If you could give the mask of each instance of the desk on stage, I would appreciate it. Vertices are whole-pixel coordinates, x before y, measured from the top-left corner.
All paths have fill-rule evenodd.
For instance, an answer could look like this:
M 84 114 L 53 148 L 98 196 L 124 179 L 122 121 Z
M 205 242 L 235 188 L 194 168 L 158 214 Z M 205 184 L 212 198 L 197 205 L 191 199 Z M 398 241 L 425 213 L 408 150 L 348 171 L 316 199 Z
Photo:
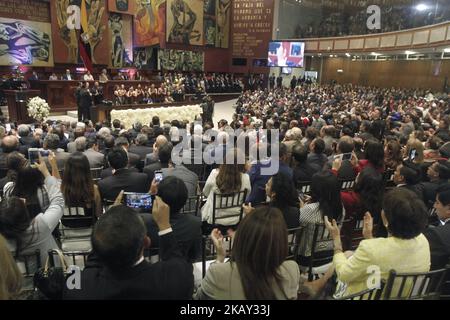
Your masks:
M 75 91 L 78 86 L 79 82 L 84 82 L 86 81 L 60 80 L 41 80 L 33 83 L 34 88 L 41 90 L 43 99 L 44 97 L 51 107 L 51 113 L 65 113 L 69 111 L 77 110 Z M 100 83 L 100 85 L 103 89 L 104 100 L 114 101 L 114 90 L 115 86 L 124 84 L 127 89 L 132 86 L 136 88 L 139 84 L 141 87 L 153 85 L 159 86 L 161 82 L 159 81 L 151 81 L 147 80 L 143 81 L 123 80 L 111 80 L 105 83 Z M 91 88 L 94 84 L 94 81 L 89 81 Z
M 29 99 L 36 96 L 40 96 L 41 90 L 3 90 L 4 94 L 7 101 L 8 107 L 9 118 L 11 122 L 16 122 L 16 120 L 18 124 L 26 123 L 30 123 L 34 121 L 33 119 L 28 116 L 27 105 Z

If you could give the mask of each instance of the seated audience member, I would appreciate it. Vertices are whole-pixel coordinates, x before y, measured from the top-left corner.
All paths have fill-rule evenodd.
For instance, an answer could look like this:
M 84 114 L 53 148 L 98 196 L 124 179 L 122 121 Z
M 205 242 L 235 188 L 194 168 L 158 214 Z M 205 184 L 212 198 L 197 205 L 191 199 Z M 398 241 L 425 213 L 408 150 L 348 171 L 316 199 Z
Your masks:
M 170 142 L 169 141 L 165 135 L 158 135 L 156 139 L 155 143 L 153 147 L 153 152 L 147 155 L 145 159 L 145 165 L 149 165 L 150 164 L 158 161 L 158 148 L 162 145 L 168 142 Z
M 444 144 L 443 140 L 436 136 L 431 136 L 427 141 L 425 145 L 426 146 L 426 150 L 424 150 L 424 157 L 425 161 L 430 161 L 442 159 L 442 157 L 439 152 L 439 148 Z
M 323 140 L 325 144 L 325 149 L 324 153 L 328 156 L 330 156 L 333 152 L 335 147 L 336 141 L 335 137 L 334 139 L 336 129 L 335 128 L 335 127 L 331 125 L 328 125 L 323 127 L 320 131 L 320 135 Z
M 149 165 L 144 167 L 143 172 L 147 174 L 149 178 L 149 181 L 152 181 L 154 177 L 154 172 L 160 170 L 164 168 L 168 168 L 171 160 L 171 157 L 173 148 L 172 143 L 168 142 L 159 147 L 158 150 L 158 161 L 154 163 L 149 164 Z
M 53 177 L 48 170 L 45 162 L 42 158 L 37 168 L 44 177 L 44 185 L 48 195 L 48 204 L 46 209 L 37 214 L 28 210 L 28 199 L 25 203 L 19 196 L 12 195 L 4 198 L 0 205 L 0 232 L 8 241 L 8 245 L 11 251 L 17 255 L 33 253 L 38 249 L 40 250 L 41 260 L 42 266 L 46 262 L 49 250 L 58 249 L 58 246 L 52 234 L 59 222 L 63 214 L 64 206 L 64 200 L 60 188 L 59 176 L 55 158 L 50 156 L 50 161 Z M 23 188 L 18 192 L 23 192 Z
M 429 207 L 435 202 L 436 198 L 436 192 L 440 186 L 448 184 L 450 177 L 450 163 L 440 160 L 442 161 L 435 161 L 432 165 L 428 167 L 427 174 L 430 181 L 422 183 L 423 188 L 424 200 L 425 204 Z
M 282 212 L 284 218 L 288 229 L 297 228 L 299 225 L 299 204 L 298 193 L 292 180 L 283 173 L 279 172 L 270 178 L 266 185 L 266 193 L 270 200 L 269 205 L 278 209 Z M 244 205 L 244 213 L 249 214 L 254 210 L 249 203 L 249 205 Z
M 420 183 L 421 179 L 421 170 L 419 166 L 408 161 L 404 161 L 403 163 L 399 165 L 394 173 L 394 182 L 398 188 L 405 188 L 415 192 L 419 199 L 424 200 L 424 194 L 423 185 L 424 184 Z
M 300 208 L 300 226 L 305 228 L 300 240 L 299 255 L 302 257 L 310 257 L 311 255 L 312 246 L 315 224 L 324 222 L 324 216 L 331 216 L 338 221 L 342 221 L 345 216 L 345 209 L 342 204 L 340 190 L 340 184 L 336 176 L 328 171 L 325 171 L 314 174 L 312 177 L 311 188 L 311 199 Z M 319 251 L 328 250 L 332 249 L 332 241 L 327 245 L 322 247 Z M 302 265 L 306 262 L 302 261 Z
M 33 218 L 42 212 L 45 212 L 49 207 L 49 196 L 47 188 L 45 186 L 45 178 L 40 170 L 26 162 L 18 168 L 13 180 L 13 181 L 6 183 L 3 190 L 3 195 L 5 198 L 18 197 L 26 200 L 25 203 L 30 218 Z M 56 163 L 56 160 L 53 153 L 48 157 L 48 161 L 50 164 L 50 170 L 52 170 L 52 165 L 50 159 Z M 56 171 L 53 176 L 60 179 L 59 168 L 56 167 Z M 21 164 L 23 160 L 17 159 Z M 45 162 L 44 158 L 41 159 Z
M 121 147 L 115 147 L 108 155 L 108 160 L 109 164 L 112 169 L 112 176 L 106 178 L 99 181 L 98 184 L 99 189 L 102 199 L 106 199 L 112 201 L 117 197 L 122 190 L 126 192 L 131 192 L 146 193 L 149 189 L 149 183 L 148 176 L 143 173 L 134 172 L 127 168 L 128 162 L 127 152 Z
M 443 268 L 448 264 L 450 256 L 450 185 L 440 186 L 437 192 L 436 200 L 434 206 L 438 218 L 440 222 L 438 227 L 431 226 L 424 231 L 424 233 L 430 245 L 431 255 L 431 270 L 434 270 Z
M 54 134 L 47 134 L 45 138 L 44 139 L 44 149 L 52 151 L 55 155 L 58 167 L 60 171 L 64 169 L 65 163 L 70 156 L 70 153 L 66 152 L 62 149 L 58 148 L 60 141 L 60 139 L 58 135 Z
M 8 170 L 6 175 L 4 178 L 0 179 L 0 190 L 4 190 L 5 185 L 10 182 L 14 183 L 16 181 L 17 177 L 18 171 L 27 165 L 27 160 L 24 155 L 16 151 L 9 153 L 8 155 L 7 160 L 7 168 Z
M 79 152 L 74 152 L 66 162 L 61 187 L 62 192 L 64 196 L 65 203 L 67 207 L 76 207 L 83 208 L 85 216 L 99 217 L 102 213 L 102 203 L 99 191 L 98 186 L 94 184 L 92 177 L 88 160 L 86 156 Z M 70 227 L 83 227 L 81 226 L 72 226 L 66 225 Z M 87 227 L 92 224 L 87 223 Z
M 280 210 L 272 207 L 260 207 L 243 219 L 235 234 L 230 260 L 225 263 L 225 249 L 223 245 L 223 237 L 218 229 L 212 230 L 211 237 L 217 250 L 217 257 L 216 262 L 211 264 L 194 298 L 199 299 L 232 300 L 273 300 L 277 299 L 282 300 L 297 299 L 297 292 L 299 287 L 300 277 L 299 267 L 295 261 L 286 260 L 289 251 L 288 244 L 288 235 L 286 225 Z
M 292 147 L 292 152 L 293 162 L 292 166 L 294 177 L 294 181 L 298 189 L 299 187 L 299 182 L 311 181 L 311 178 L 314 172 L 314 169 L 310 167 L 307 161 L 308 153 L 306 147 L 302 143 L 298 143 Z
M 147 154 L 153 153 L 151 152 L 153 151 L 152 147 L 147 146 L 148 138 L 147 134 L 139 133 L 136 138 L 135 140 L 135 144 L 132 144 L 129 148 L 129 152 L 132 153 L 137 154 L 140 158 L 141 161 L 146 159 Z
M 16 136 L 9 135 L 11 136 L 4 136 L 1 142 L 1 146 L 2 152 L 0 152 L 0 171 L 4 172 L 3 176 L 7 175 L 6 174 L 7 169 L 7 165 L 6 163 L 8 154 L 14 151 L 19 151 L 19 141 Z M 26 157 L 29 155 L 25 155 Z
M 318 136 L 318 132 L 315 128 L 311 127 L 308 127 L 305 132 L 305 138 L 301 139 L 303 140 L 301 141 L 308 151 L 309 149 L 310 151 L 310 145 L 314 139 Z
M 182 180 L 185 184 L 188 191 L 188 196 L 189 198 L 197 196 L 199 193 L 199 178 L 197 174 L 191 171 L 182 164 L 175 164 L 170 161 L 168 168 L 164 168 L 161 170 L 164 178 L 173 176 L 178 178 Z M 191 207 L 190 210 L 194 208 Z
M 92 137 L 87 139 L 86 140 L 86 151 L 83 152 L 84 154 L 87 158 L 89 162 L 91 168 L 98 168 L 103 167 L 104 163 L 104 155 L 98 151 L 99 149 L 97 139 Z
M 18 267 L 16 262 L 11 253 L 8 247 L 7 241 L 0 233 L 0 264 L 1 268 L 0 279 L 0 301 L 7 300 L 12 300 L 16 299 L 19 295 L 21 291 L 22 283 L 22 275 Z
M 428 241 L 422 233 L 426 227 L 427 219 L 427 213 L 426 208 L 421 200 L 417 198 L 416 194 L 406 189 L 394 189 L 386 194 L 383 202 L 382 221 L 389 234 L 388 238 L 373 238 L 372 233 L 373 222 L 370 213 L 366 213 L 363 234 L 366 239 L 361 242 L 355 252 L 344 254 L 340 238 L 340 231 L 335 219 L 331 223 L 329 218 L 325 218 L 325 222 L 334 242 L 334 251 L 333 266 L 339 281 L 335 292 L 340 296 L 345 296 L 357 293 L 367 289 L 370 275 L 367 271 L 370 266 L 376 265 L 380 272 L 381 281 L 386 281 L 389 275 L 390 270 L 394 270 L 399 273 L 407 273 L 428 272 L 430 268 L 430 249 Z M 326 281 L 333 274 L 333 269 L 330 269 L 320 282 Z M 394 294 L 398 289 L 398 283 L 393 289 Z
M 193 272 L 192 265 L 185 260 L 179 248 L 169 220 L 169 207 L 157 196 L 153 202 L 152 216 L 159 229 L 161 261 L 151 264 L 144 259 L 144 249 L 150 247 L 151 242 L 146 233 L 146 226 L 138 214 L 132 209 L 122 205 L 114 206 L 101 216 L 95 226 L 91 237 L 92 241 L 93 253 L 88 259 L 85 269 L 81 272 L 81 290 L 65 290 L 63 296 L 65 300 L 114 300 L 118 299 L 137 300 L 159 300 L 190 299 L 193 292 Z
M 384 171 L 384 149 L 382 144 L 376 140 L 370 139 L 372 140 L 367 140 L 364 144 L 364 159 L 358 161 L 355 170 L 358 173 L 362 171 L 365 167 L 370 166 L 374 168 L 381 173 L 385 172 Z
M 193 215 L 180 213 L 180 210 L 185 206 L 188 196 L 187 189 L 184 182 L 180 179 L 172 176 L 173 177 L 165 177 L 159 184 L 153 183 L 151 190 L 155 193 L 170 207 L 170 223 L 173 229 L 174 235 L 177 240 L 183 255 L 188 260 L 192 262 L 201 257 L 201 244 L 202 240 L 201 219 Z M 151 240 L 151 248 L 159 248 L 160 244 L 159 241 L 157 225 L 150 214 L 142 214 L 147 228 L 147 232 Z
M 325 154 L 324 155 L 325 148 L 325 144 L 322 138 L 315 138 L 310 145 L 310 153 L 308 156 L 307 161 L 308 165 L 312 168 L 314 173 L 321 171 L 326 163 L 327 163 L 327 158 Z
M 32 134 L 31 136 L 30 128 L 28 125 L 22 124 L 18 126 L 19 146 L 19 151 L 25 155 L 28 156 L 28 150 L 33 144 L 34 140 Z
M 202 220 L 211 225 L 213 222 L 213 209 L 214 194 L 229 194 L 247 190 L 247 194 L 249 194 L 251 190 L 249 175 L 244 173 L 245 169 L 244 165 L 238 162 L 244 158 L 239 153 L 237 149 L 231 149 L 227 155 L 227 161 L 217 169 L 212 170 L 204 186 L 203 193 L 207 199 L 207 200 L 201 210 L 202 214 Z M 215 210 L 216 224 L 226 226 L 234 226 L 238 224 L 239 220 L 239 216 L 231 217 L 223 217 L 225 216 L 239 214 L 241 208 L 237 207 L 237 208 Z M 234 159 L 232 163 L 230 163 L 230 159 Z
M 127 152 L 129 164 L 127 165 L 131 168 L 135 167 L 139 167 L 140 163 L 140 159 L 139 155 L 135 154 L 136 153 L 129 152 L 129 146 L 130 148 L 129 142 L 127 138 L 123 136 L 119 136 L 119 137 L 115 139 L 115 146 L 117 147 L 121 147 Z M 142 168 L 143 167 L 139 168 L 142 169 Z
M 351 161 L 347 159 L 342 160 L 338 172 L 337 170 L 337 175 L 338 179 L 345 180 L 355 180 L 356 174 L 353 168 Z M 350 136 L 345 136 L 340 138 L 336 148 L 336 155 L 348 154 L 354 152 L 354 145 L 353 140 Z M 334 161 L 335 156 L 330 156 L 328 163 L 331 168 Z
M 401 164 L 403 160 L 401 147 L 400 143 L 396 140 L 391 140 L 385 144 L 384 151 L 384 164 L 386 169 L 394 170 Z

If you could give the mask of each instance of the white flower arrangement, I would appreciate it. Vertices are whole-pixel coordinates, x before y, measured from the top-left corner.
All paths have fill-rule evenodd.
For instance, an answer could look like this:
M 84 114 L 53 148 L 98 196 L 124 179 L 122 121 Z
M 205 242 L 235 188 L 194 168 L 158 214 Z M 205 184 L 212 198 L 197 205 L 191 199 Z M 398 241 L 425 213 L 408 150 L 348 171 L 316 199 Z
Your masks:
M 50 108 L 47 102 L 43 99 L 39 97 L 33 97 L 28 101 L 27 108 L 28 113 L 29 117 L 33 118 L 38 121 L 44 121 L 46 117 L 48 117 L 50 113 Z

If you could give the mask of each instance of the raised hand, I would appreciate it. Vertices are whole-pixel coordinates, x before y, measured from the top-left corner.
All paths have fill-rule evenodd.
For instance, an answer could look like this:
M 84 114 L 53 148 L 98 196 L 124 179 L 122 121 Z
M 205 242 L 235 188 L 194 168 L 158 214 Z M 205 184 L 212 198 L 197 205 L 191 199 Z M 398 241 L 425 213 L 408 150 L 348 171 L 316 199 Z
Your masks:
M 370 239 L 373 238 L 373 219 L 370 213 L 368 212 L 366 212 L 364 216 L 363 229 L 362 233 L 364 238 L 366 239 Z
M 220 262 L 224 262 L 225 256 L 225 250 L 223 246 L 223 240 L 224 238 L 219 229 L 215 228 L 211 233 L 211 238 L 216 249 L 217 253 L 217 257 L 216 259 Z

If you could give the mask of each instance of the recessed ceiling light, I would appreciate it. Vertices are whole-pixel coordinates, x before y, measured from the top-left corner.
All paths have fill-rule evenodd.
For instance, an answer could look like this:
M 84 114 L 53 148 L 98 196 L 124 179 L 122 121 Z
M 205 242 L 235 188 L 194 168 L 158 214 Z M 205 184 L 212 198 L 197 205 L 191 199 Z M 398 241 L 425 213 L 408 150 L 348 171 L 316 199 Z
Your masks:
M 411 55 L 416 54 L 416 52 L 407 50 L 405 52 L 406 55 Z
M 446 53 L 450 53 L 450 48 L 445 48 L 444 51 Z

